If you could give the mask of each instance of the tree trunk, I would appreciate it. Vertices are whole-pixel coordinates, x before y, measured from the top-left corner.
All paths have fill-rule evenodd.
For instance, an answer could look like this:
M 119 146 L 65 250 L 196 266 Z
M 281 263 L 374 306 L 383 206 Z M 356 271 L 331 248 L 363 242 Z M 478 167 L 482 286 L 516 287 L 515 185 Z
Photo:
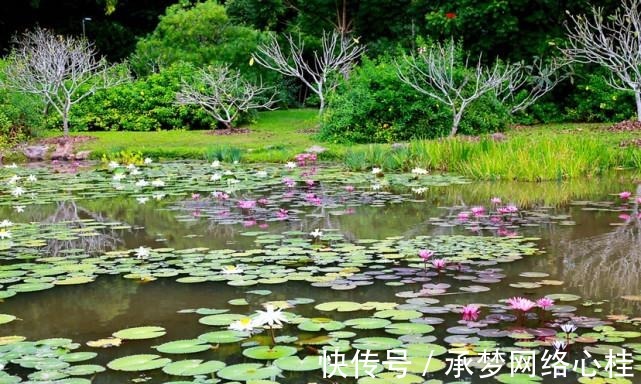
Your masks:
M 456 135 L 462 116 L 462 111 L 458 111 L 460 112 L 454 113 L 453 117 L 453 121 L 451 131 L 449 136 L 452 137 Z
M 634 100 L 636 101 L 637 105 L 637 121 L 641 121 L 641 89 L 638 88 L 634 90 Z
M 320 103 L 319 112 L 319 117 L 321 117 L 324 111 L 325 103 L 324 97 L 321 93 L 319 96 Z
M 71 106 L 71 105 L 72 104 L 68 103 L 64 106 L 62 117 L 63 121 L 63 133 L 65 137 L 67 137 L 69 133 L 69 114 Z

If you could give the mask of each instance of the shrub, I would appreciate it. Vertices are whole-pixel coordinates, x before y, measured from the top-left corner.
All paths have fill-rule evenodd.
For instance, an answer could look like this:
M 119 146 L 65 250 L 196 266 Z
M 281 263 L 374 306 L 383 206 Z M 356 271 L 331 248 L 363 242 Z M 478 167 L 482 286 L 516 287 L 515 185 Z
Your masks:
M 99 92 L 78 104 L 71 117 L 71 129 L 76 131 L 91 130 L 112 130 L 145 131 L 168 129 L 207 129 L 217 127 L 217 122 L 202 109 L 195 106 L 180 106 L 176 104 L 176 94 L 180 88 L 181 80 L 191 77 L 195 71 L 191 65 L 182 63 L 173 65 L 158 72 L 132 82 Z M 246 114 L 240 117 L 240 121 L 247 121 L 250 116 Z
M 451 127 L 451 113 L 448 108 L 433 99 L 419 93 L 398 78 L 395 65 L 388 58 L 375 61 L 365 58 L 362 64 L 350 76 L 349 80 L 339 86 L 335 93 L 330 98 L 328 110 L 323 119 L 320 136 L 324 140 L 336 142 L 390 142 L 407 140 L 415 138 L 433 138 L 447 135 Z M 506 110 L 493 95 L 485 95 L 469 108 L 462 121 L 458 132 L 465 134 L 476 134 L 501 130 L 506 127 L 509 118 Z

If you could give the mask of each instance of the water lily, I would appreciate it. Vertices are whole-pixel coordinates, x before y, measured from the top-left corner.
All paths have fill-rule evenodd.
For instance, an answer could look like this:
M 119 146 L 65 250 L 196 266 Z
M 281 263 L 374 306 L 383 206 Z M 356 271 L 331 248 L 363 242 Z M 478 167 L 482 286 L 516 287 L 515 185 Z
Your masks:
M 136 169 L 136 165 L 132 163 L 129 164 L 125 167 L 130 170 L 134 170 Z
M 269 174 L 265 171 L 260 170 L 262 171 L 256 171 L 256 176 L 262 178 L 266 178 L 268 175 Z
M 148 186 L 149 183 L 145 180 L 143 179 L 139 179 L 135 184 L 135 186 L 140 187 L 144 187 Z
M 536 306 L 536 303 L 528 299 L 520 297 L 513 297 L 509 299 L 508 298 L 507 302 L 510 306 L 511 309 L 516 310 L 522 312 L 527 312 L 529 311 Z
M 318 228 L 317 227 L 314 231 L 310 232 L 310 236 L 311 236 L 316 239 L 321 237 L 323 234 L 323 232 Z
M 256 204 L 256 201 L 254 200 L 239 200 L 238 202 L 238 206 L 242 209 L 251 209 L 255 208 Z
M 492 197 L 490 201 L 493 204 L 497 205 L 502 203 L 502 202 L 501 198 L 497 197 Z
M 219 191 L 213 191 L 211 194 L 213 198 L 220 200 L 227 200 L 229 197 L 230 196 L 226 193 Z
M 265 304 L 265 311 L 258 310 L 257 315 L 254 321 L 255 326 L 260 327 L 268 326 L 270 330 L 272 342 L 272 345 L 276 345 L 274 327 L 282 327 L 283 323 L 287 323 L 289 322 L 286 318 L 282 312 L 280 308 L 276 310 L 272 304 Z
M 458 219 L 462 221 L 465 221 L 469 219 L 470 217 L 470 213 L 468 212 L 460 212 L 457 216 Z
M 0 228 L 7 228 L 13 226 L 13 222 L 9 221 L 11 220 L 3 219 L 5 220 L 0 221 Z
M 144 164 L 148 165 L 152 163 L 154 161 L 151 158 L 147 157 L 146 157 L 143 162 L 144 162 Z
M 620 192 L 618 195 L 620 199 L 625 200 L 629 199 L 631 197 L 632 193 L 628 191 L 622 191 L 624 192 Z
M 350 193 L 354 191 L 355 190 L 354 186 L 350 185 L 346 185 L 348 186 L 345 186 L 345 191 L 350 192 Z
M 240 267 L 235 265 L 225 265 L 224 267 L 223 265 L 222 273 L 226 275 L 235 274 L 239 274 L 243 273 L 244 270 Z
M 5 165 L 5 168 L 13 169 L 18 168 L 17 164 L 15 162 L 9 165 Z
M 139 175 L 141 173 L 139 169 L 135 168 L 134 168 L 130 171 L 130 175 Z
M 215 160 L 211 163 L 211 167 L 213 168 L 217 168 L 220 167 L 221 163 L 219 162 L 221 161 Z
M 165 186 L 165 182 L 162 180 L 158 179 L 151 181 L 151 185 L 154 187 L 163 187 Z
M 17 186 L 11 190 L 11 194 L 15 197 L 19 197 L 23 195 L 25 193 L 25 189 L 19 186 Z
M 472 207 L 471 210 L 473 215 L 478 216 L 482 215 L 485 212 L 485 208 L 482 206 L 474 206 L 476 207 Z
M 435 268 L 440 272 L 445 267 L 447 263 L 446 260 L 442 259 L 434 259 L 436 260 L 432 260 L 432 263 Z
M 412 192 L 416 194 L 423 194 L 427 191 L 427 187 L 417 187 L 412 189 Z
M 30 182 L 35 182 L 37 181 L 37 177 L 35 175 L 31 174 L 27 177 L 27 180 Z
M 283 220 L 287 219 L 288 217 L 288 210 L 281 208 L 280 208 L 278 212 L 276 212 L 278 219 Z
M 199 200 L 201 196 L 200 193 L 192 193 L 191 198 L 193 200 Z
M 221 180 L 222 176 L 220 173 L 215 173 L 210 176 L 210 181 L 216 181 Z
M 477 320 L 480 314 L 480 308 L 478 305 L 474 304 L 468 304 L 463 307 L 461 312 L 463 321 L 468 321 L 473 322 Z
M 554 307 L 554 300 L 551 299 L 546 297 L 545 297 L 538 299 L 536 302 L 536 306 L 544 310 L 549 310 L 553 305 Z
M 312 186 L 314 185 L 315 181 L 312 179 L 306 179 L 305 181 L 306 185 L 311 187 Z
M 152 194 L 152 196 L 155 200 L 159 201 L 163 199 L 166 195 L 163 193 L 156 193 Z
M 120 166 L 118 162 L 114 161 L 110 161 L 108 164 L 108 168 L 112 170 L 119 167 Z
M 12 237 L 12 233 L 8 230 L 4 228 L 0 229 L 0 240 L 8 239 Z
M 557 351 L 561 352 L 565 350 L 566 349 L 568 345 L 566 341 L 565 340 L 555 339 L 552 343 L 553 348 Z
M 286 177 L 282 179 L 283 183 L 289 188 L 293 188 L 295 185 L 296 184 L 294 180 Z
M 229 329 L 235 331 L 241 332 L 252 333 L 253 330 L 254 332 L 255 325 L 254 321 L 250 318 L 246 317 L 233 322 L 230 324 Z
M 14 207 L 14 208 L 17 213 L 21 213 L 24 212 L 25 208 L 25 206 L 23 205 L 17 205 L 15 206 Z
M 136 199 L 139 204 L 144 205 L 149 199 L 148 197 L 142 196 L 141 197 L 137 197 Z
M 429 173 L 426 169 L 417 167 L 411 170 L 412 174 L 419 175 L 425 175 Z
M 10 185 L 14 185 L 19 181 L 21 180 L 21 177 L 17 175 L 12 175 L 7 181 L 8 184 Z
M 431 250 L 426 249 L 422 249 L 420 250 L 419 250 L 418 254 L 421 259 L 425 261 L 434 255 L 435 252 Z
M 285 168 L 292 169 L 293 169 L 297 167 L 297 164 L 294 162 L 290 162 L 292 161 L 285 163 Z
M 124 173 L 117 173 L 111 178 L 115 181 L 119 181 L 123 180 L 126 176 Z
M 373 184 L 371 188 L 376 191 L 381 189 L 382 187 L 382 185 L 378 183 L 374 183 L 376 184 Z
M 150 254 L 150 248 L 147 248 L 143 246 L 140 246 L 140 247 L 136 249 L 135 254 L 137 259 L 146 259 Z
M 378 167 L 373 167 L 371 171 L 372 174 L 377 175 L 381 173 L 382 171 L 382 169 Z
M 570 322 L 565 324 L 564 324 L 560 327 L 562 331 L 568 335 L 576 331 L 577 329 L 576 325 Z

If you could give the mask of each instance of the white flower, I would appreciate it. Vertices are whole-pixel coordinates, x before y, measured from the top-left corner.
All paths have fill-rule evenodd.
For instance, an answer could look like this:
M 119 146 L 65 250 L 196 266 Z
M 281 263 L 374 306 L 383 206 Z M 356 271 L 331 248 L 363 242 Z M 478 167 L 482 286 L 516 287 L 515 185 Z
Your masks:
M 11 232 L 5 229 L 0 229 L 0 239 L 4 240 L 5 239 L 10 239 L 12 236 Z
M 126 176 L 124 173 L 117 173 L 112 177 L 114 181 L 119 181 L 123 180 Z
M 146 203 L 149 199 L 148 197 L 143 196 L 141 197 L 137 197 L 136 199 L 139 204 L 141 204 L 141 205 Z
M 133 175 L 139 175 L 141 173 L 139 169 L 135 168 L 132 170 L 131 170 L 130 174 Z
M 138 187 L 144 187 L 148 186 L 149 183 L 145 180 L 144 179 L 140 179 L 134 184 Z
M 127 169 L 132 170 L 136 169 L 136 168 L 135 164 L 131 163 L 127 165 Z
M 323 232 L 318 228 L 317 227 L 314 231 L 310 232 L 310 236 L 315 237 L 313 238 L 318 238 L 322 236 L 323 234 Z
M 274 306 L 268 303 L 265 307 L 266 311 L 257 311 L 258 315 L 254 321 L 256 326 L 260 326 L 269 325 L 271 328 L 275 325 L 282 326 L 283 323 L 288 323 L 288 321 L 283 314 L 280 309 L 276 310 Z
M 229 329 L 232 330 L 240 332 L 247 332 L 251 333 L 254 329 L 255 324 L 254 323 L 254 322 L 251 318 L 247 317 L 239 320 L 235 321 L 230 324 Z
M 35 182 L 37 181 L 37 177 L 35 175 L 31 174 L 27 177 L 27 180 L 30 182 Z
M 155 193 L 151 196 L 156 200 L 159 201 L 163 199 L 165 196 L 165 194 L 163 193 Z
M 15 187 L 11 192 L 11 193 L 14 197 L 18 197 L 23 195 L 25 192 L 24 188 L 17 186 L 19 187 Z
M 144 159 L 144 164 L 148 164 L 147 165 L 152 163 L 154 161 L 150 158 L 148 157 Z
M 138 248 L 137 248 L 135 252 L 136 258 L 139 259 L 146 259 L 150 254 L 150 248 L 147 248 L 142 246 Z
M 377 183 L 372 185 L 372 190 L 375 190 L 376 191 L 381 189 L 382 187 L 382 185 Z
M 561 326 L 561 329 L 564 333 L 569 334 L 570 334 L 577 330 L 577 326 L 572 323 L 566 323 Z
M 5 228 L 13 226 L 13 223 L 9 220 L 5 219 L 0 222 L 0 228 Z
M 23 205 L 17 205 L 15 206 L 14 207 L 14 208 L 17 213 L 21 213 L 24 212 L 25 208 L 25 206 Z
M 218 173 L 216 173 L 210 176 L 210 181 L 217 181 L 221 179 L 222 177 L 222 175 Z
M 5 165 L 5 169 L 6 168 L 14 169 L 19 167 L 15 164 L 17 163 L 13 163 L 10 165 Z
M 294 162 L 290 162 L 292 161 L 285 163 L 285 167 L 289 169 L 293 169 L 297 167 L 297 164 Z
M 258 171 L 257 173 L 256 171 L 256 176 L 262 178 L 264 178 L 268 176 L 268 173 L 265 171 Z
M 17 175 L 13 175 L 12 177 L 7 180 L 7 182 L 9 185 L 13 185 L 17 183 L 21 178 L 21 177 Z
M 565 350 L 567 346 L 567 342 L 563 340 L 555 339 L 552 344 L 552 345 L 557 351 L 561 351 Z
M 428 172 L 427 170 L 422 168 L 417 167 L 410 171 L 414 174 L 419 175 L 423 175 L 428 174 Z
M 217 168 L 221 166 L 220 161 L 216 160 L 212 162 L 211 165 L 212 168 Z
M 118 162 L 114 161 L 110 161 L 108 164 L 108 168 L 113 170 L 114 169 L 119 167 L 120 166 Z
M 224 173 L 224 175 L 228 176 L 232 176 L 233 174 L 234 173 L 230 170 L 226 170 Z
M 239 274 L 243 272 L 243 269 L 239 267 L 234 265 L 234 266 L 227 265 L 223 267 L 222 272 L 222 273 L 226 275 L 233 274 Z
M 424 194 L 427 190 L 427 188 L 425 187 L 416 187 L 418 188 L 413 188 L 412 191 L 413 192 L 417 194 Z
M 151 181 L 151 185 L 154 187 L 163 187 L 165 186 L 165 182 L 162 180 L 158 179 Z
M 378 174 L 382 172 L 382 169 L 378 167 L 373 167 L 371 171 L 371 173 L 376 175 L 377 174 Z
M 234 160 L 233 163 L 235 165 L 239 164 L 239 161 L 238 160 Z

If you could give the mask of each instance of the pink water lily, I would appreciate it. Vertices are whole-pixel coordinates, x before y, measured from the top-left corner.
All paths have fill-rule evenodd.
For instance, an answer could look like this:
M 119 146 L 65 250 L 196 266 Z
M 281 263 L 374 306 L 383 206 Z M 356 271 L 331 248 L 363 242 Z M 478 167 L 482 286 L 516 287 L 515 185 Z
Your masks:
M 261 198 L 257 200 L 257 203 L 261 205 L 265 205 L 269 204 L 269 200 L 265 198 Z
M 284 220 L 288 218 L 288 210 L 281 208 L 280 208 L 278 212 L 276 214 L 279 219 Z
M 465 305 L 462 309 L 462 320 L 465 321 L 473 322 L 478 320 L 480 313 L 480 308 L 478 305 L 474 304 L 467 304 L 469 305 Z
M 430 257 L 434 255 L 435 252 L 431 250 L 424 249 L 420 249 L 418 253 L 419 257 L 424 261 L 427 261 Z
M 544 310 L 549 310 L 553 305 L 554 307 L 554 300 L 551 299 L 546 297 L 545 297 L 538 299 L 536 302 L 536 306 Z
M 293 188 L 295 185 L 296 184 L 294 180 L 290 178 L 287 177 L 282 179 L 283 183 L 289 188 Z
M 470 215 L 470 213 L 468 212 L 460 212 L 457 216 L 458 219 L 462 221 L 465 221 L 469 219 Z
M 480 216 L 481 215 L 485 212 L 485 208 L 481 206 L 476 206 L 471 208 L 472 213 L 476 216 Z
M 534 308 L 536 305 L 536 303 L 528 299 L 520 297 L 513 297 L 509 299 L 508 298 L 507 302 L 510 306 L 511 309 L 523 312 L 527 312 Z
M 436 260 L 432 260 L 432 263 L 435 268 L 440 272 L 446 265 L 446 260 L 442 259 L 434 259 Z
M 501 204 L 502 200 L 498 197 L 494 197 L 490 199 L 491 203 L 496 205 L 497 204 Z
M 345 189 L 346 191 L 351 193 L 352 192 L 355 190 L 354 186 L 350 185 L 346 185 L 348 186 L 345 186 Z
M 256 204 L 256 201 L 254 200 L 239 200 L 238 202 L 238 206 L 242 209 L 251 209 L 255 208 Z
M 620 192 L 618 195 L 620 199 L 625 200 L 629 199 L 631 197 L 632 193 L 628 191 L 622 191 L 624 192 Z

